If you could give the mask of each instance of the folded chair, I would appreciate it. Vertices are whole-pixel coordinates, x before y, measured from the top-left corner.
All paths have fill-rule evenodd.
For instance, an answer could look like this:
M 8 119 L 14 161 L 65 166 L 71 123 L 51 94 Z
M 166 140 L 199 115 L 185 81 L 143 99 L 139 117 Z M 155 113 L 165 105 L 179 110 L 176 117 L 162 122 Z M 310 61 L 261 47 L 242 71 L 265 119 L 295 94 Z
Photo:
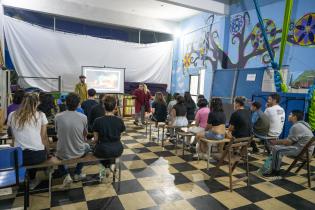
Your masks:
M 310 149 L 313 145 L 314 146 L 315 141 L 315 137 L 313 137 L 304 147 L 299 154 L 295 157 L 293 157 L 294 159 L 290 166 L 288 168 L 283 175 L 284 178 L 295 166 L 298 162 L 301 162 L 301 165 L 297 168 L 298 169 L 294 172 L 297 173 L 307 164 L 307 171 L 308 185 L 310 189 L 311 187 L 311 177 L 310 164 L 312 157 L 313 151 L 310 151 Z
M 211 179 L 212 181 L 215 177 L 220 168 L 224 163 L 225 162 L 228 164 L 229 168 L 229 180 L 230 190 L 232 193 L 233 189 L 233 184 L 237 183 L 238 182 L 247 180 L 247 186 L 249 186 L 249 174 L 248 153 L 248 148 L 252 139 L 252 137 L 247 137 L 243 138 L 233 138 L 224 149 L 222 154 L 217 154 L 219 155 L 214 154 L 213 156 L 218 156 L 214 158 L 219 160 L 212 175 L 211 174 Z M 241 178 L 233 181 L 232 176 L 233 172 L 237 166 L 240 162 L 242 162 L 246 164 L 246 177 Z

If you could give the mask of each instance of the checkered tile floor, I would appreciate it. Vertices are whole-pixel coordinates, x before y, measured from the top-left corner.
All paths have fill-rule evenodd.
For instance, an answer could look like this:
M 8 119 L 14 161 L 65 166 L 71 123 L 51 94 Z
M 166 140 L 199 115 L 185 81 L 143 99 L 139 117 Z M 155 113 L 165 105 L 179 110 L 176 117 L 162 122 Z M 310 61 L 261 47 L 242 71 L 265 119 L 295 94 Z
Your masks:
M 188 209 L 273 209 L 315 209 L 315 181 L 312 182 L 313 189 L 307 188 L 306 171 L 302 169 L 299 175 L 292 174 L 285 180 L 269 180 L 259 177 L 255 172 L 263 163 L 263 156 L 259 155 L 250 157 L 251 184 L 248 188 L 244 182 L 239 182 L 232 193 L 228 190 L 229 183 L 227 173 L 228 169 L 226 166 L 222 167 L 215 180 L 209 182 L 209 176 L 214 169 L 214 165 L 210 164 L 210 168 L 207 172 L 205 161 L 197 161 L 192 158 L 192 154 L 186 152 L 185 156 L 180 156 L 182 151 L 178 150 L 178 155 L 175 154 L 174 147 L 171 143 L 166 143 L 165 149 L 161 147 L 159 143 L 149 142 L 145 135 L 145 129 L 134 126 L 131 120 L 126 120 L 127 131 L 122 138 L 125 148 L 122 158 L 123 166 L 121 187 L 118 192 L 117 187 L 110 183 L 97 183 L 98 165 L 86 165 L 83 170 L 88 175 L 86 180 L 72 184 L 71 188 L 66 190 L 60 189 L 61 179 L 54 180 L 51 203 L 49 203 L 47 188 L 49 181 L 45 180 L 36 188 L 36 192 L 32 194 L 30 199 L 31 209 L 98 209 L 144 209 L 148 210 L 165 209 Z M 14 198 L 0 200 L 0 209 L 18 208 L 23 206 L 23 197 L 21 193 Z M 241 177 L 245 175 L 245 167 L 241 166 L 236 169 L 234 176 Z M 292 160 L 284 158 L 284 169 Z M 311 170 L 315 171 L 315 165 L 313 161 Z

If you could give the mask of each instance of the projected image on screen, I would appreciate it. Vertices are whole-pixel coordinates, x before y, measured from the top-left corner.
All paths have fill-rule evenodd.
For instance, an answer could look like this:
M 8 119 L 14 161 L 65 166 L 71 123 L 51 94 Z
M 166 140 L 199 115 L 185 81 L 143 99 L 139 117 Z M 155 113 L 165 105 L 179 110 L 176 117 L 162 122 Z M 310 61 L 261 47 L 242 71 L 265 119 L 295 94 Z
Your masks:
M 83 72 L 86 77 L 86 81 L 88 88 L 93 88 L 99 93 L 123 93 L 124 91 L 124 69 L 103 68 L 93 67 L 83 67 Z

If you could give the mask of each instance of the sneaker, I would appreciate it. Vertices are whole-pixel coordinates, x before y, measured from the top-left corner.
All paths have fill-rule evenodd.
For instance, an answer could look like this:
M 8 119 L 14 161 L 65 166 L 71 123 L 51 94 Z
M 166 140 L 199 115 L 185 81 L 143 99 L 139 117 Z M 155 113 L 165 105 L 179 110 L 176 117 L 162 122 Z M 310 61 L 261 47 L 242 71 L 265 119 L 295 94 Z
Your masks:
M 134 125 L 138 125 L 138 122 L 134 121 L 133 123 Z
M 40 183 L 41 181 L 39 179 L 35 178 L 36 179 L 31 180 L 29 186 L 30 190 L 34 190 Z
M 99 173 L 99 181 L 102 182 L 105 176 L 105 168 L 101 163 Z
M 259 153 L 259 149 L 257 148 L 253 148 L 252 150 L 252 154 L 256 154 Z
M 77 182 L 82 180 L 86 178 L 86 174 L 80 173 L 82 174 L 75 174 L 74 177 L 74 181 Z
M 67 174 L 63 182 L 62 188 L 63 186 L 63 188 L 70 187 L 70 185 L 71 185 L 73 181 L 70 175 L 71 174 Z

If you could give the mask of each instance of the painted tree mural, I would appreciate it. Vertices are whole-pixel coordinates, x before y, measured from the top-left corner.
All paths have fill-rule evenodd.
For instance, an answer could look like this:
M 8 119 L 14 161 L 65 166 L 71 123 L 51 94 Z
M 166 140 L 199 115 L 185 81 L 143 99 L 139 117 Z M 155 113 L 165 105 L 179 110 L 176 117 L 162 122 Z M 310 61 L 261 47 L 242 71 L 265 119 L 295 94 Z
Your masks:
M 212 65 L 212 69 L 215 70 L 219 68 L 219 66 L 224 69 L 244 68 L 250 59 L 254 58 L 257 56 L 261 56 L 263 65 L 271 62 L 263 39 L 261 29 L 259 23 L 254 26 L 250 33 L 246 33 L 246 29 L 250 24 L 250 16 L 248 12 L 243 12 L 245 13 L 236 15 L 231 20 L 230 26 L 231 40 L 231 44 L 238 46 L 238 59 L 234 62 L 232 61 L 227 52 L 225 52 L 219 44 L 220 37 L 218 31 L 213 28 L 215 15 L 210 15 L 206 21 L 209 26 L 208 30 L 204 34 L 202 46 L 197 49 L 192 45 L 185 54 L 183 60 L 183 65 L 184 69 L 194 66 L 197 67 L 197 62 L 201 61 L 203 66 L 206 66 L 208 62 Z M 292 44 L 302 46 L 315 46 L 315 13 L 309 13 L 300 18 L 296 23 L 292 22 L 291 25 L 290 32 L 287 38 L 287 41 Z M 270 19 L 264 19 L 264 22 L 269 43 L 274 53 L 278 50 L 280 46 L 282 29 L 277 27 L 274 21 Z

